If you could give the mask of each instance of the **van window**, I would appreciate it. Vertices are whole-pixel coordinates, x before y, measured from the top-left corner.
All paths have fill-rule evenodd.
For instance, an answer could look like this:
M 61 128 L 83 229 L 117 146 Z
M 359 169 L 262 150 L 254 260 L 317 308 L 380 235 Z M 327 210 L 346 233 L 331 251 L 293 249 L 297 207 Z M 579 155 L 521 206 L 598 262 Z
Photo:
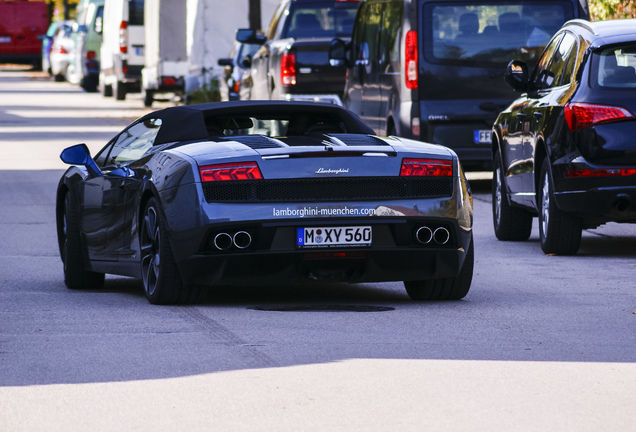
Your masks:
M 129 0 L 129 16 L 128 25 L 132 25 L 143 26 L 144 24 L 144 0 Z
M 572 3 L 556 1 L 519 3 L 511 2 L 476 4 L 474 2 L 430 3 L 425 6 L 424 13 L 425 28 L 429 29 L 423 41 L 425 59 L 430 63 L 473 67 L 503 67 L 513 58 L 525 61 L 531 64 L 535 63 L 549 40 L 560 28 L 565 21 L 574 18 Z
M 323 37 L 350 36 L 352 31 L 358 6 L 358 2 L 344 2 L 339 4 L 335 2 L 331 5 L 325 5 L 324 2 L 315 4 L 302 2 L 297 4 L 290 12 L 293 15 L 286 20 L 287 24 L 283 37 L 287 38 L 308 37 Z

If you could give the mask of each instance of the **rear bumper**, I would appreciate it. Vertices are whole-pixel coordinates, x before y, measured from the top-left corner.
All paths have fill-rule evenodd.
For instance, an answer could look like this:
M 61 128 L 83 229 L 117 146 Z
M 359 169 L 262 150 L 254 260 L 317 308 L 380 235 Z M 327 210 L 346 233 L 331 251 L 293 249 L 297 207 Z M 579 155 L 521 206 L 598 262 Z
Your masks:
M 287 93 L 283 95 L 282 94 L 281 99 L 289 101 L 309 101 L 325 103 L 330 103 L 335 104 L 339 106 L 343 106 L 341 98 L 335 94 L 293 94 Z
M 555 193 L 557 205 L 563 211 L 583 217 L 594 218 L 602 218 L 608 221 L 625 222 L 636 222 L 636 186 L 617 186 L 615 187 L 599 187 L 587 190 L 576 190 L 560 192 Z

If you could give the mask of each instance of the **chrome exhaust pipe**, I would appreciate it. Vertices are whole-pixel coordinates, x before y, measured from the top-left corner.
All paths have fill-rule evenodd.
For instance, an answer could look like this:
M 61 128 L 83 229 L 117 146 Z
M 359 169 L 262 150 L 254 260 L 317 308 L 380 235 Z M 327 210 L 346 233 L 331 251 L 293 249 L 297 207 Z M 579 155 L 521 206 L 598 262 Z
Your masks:
M 434 240 L 437 244 L 442 245 L 446 244 L 449 240 L 450 238 L 450 234 L 449 232 L 446 228 L 442 227 L 438 227 L 433 234 L 433 236 Z
M 219 250 L 225 250 L 229 249 L 232 245 L 232 238 L 229 234 L 225 233 L 218 233 L 214 238 L 214 246 Z
M 250 246 L 252 239 L 250 234 L 244 231 L 238 231 L 240 232 L 235 233 L 233 237 L 233 242 L 236 247 L 240 249 L 244 249 Z
M 432 231 L 429 227 L 423 226 L 416 231 L 416 235 L 415 235 L 418 242 L 422 244 L 428 244 L 433 238 L 433 233 Z

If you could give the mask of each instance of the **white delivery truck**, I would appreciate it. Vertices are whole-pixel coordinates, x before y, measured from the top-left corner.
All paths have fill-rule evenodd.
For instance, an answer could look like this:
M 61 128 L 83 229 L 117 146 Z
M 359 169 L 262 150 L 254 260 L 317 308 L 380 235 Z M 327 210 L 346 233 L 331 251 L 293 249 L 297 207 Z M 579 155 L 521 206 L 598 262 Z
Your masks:
M 188 72 L 187 33 L 187 2 L 183 0 L 145 0 L 145 66 L 142 71 L 142 83 L 141 88 L 144 98 L 144 105 L 150 108 L 157 95 L 172 94 L 183 98 L 184 90 L 184 79 Z
M 141 88 L 141 72 L 145 65 L 145 57 L 144 0 L 106 0 L 104 7 L 103 30 L 103 38 L 100 57 L 101 57 L 99 87 L 104 96 L 115 96 L 117 100 L 124 100 L 127 93 L 140 92 Z

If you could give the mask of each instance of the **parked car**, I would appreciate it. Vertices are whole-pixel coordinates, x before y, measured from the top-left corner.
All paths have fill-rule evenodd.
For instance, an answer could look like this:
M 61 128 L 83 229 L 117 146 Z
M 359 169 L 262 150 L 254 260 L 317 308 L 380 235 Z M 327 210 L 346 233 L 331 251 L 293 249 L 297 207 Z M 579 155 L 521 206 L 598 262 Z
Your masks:
M 222 58 L 218 60 L 218 66 L 224 66 L 223 79 L 227 88 L 227 95 L 225 100 L 246 100 L 250 99 L 249 91 L 251 87 L 251 72 L 252 58 L 265 41 L 265 36 L 245 29 L 241 29 L 237 31 L 237 38 L 243 39 L 241 34 L 245 32 L 250 32 L 249 37 L 243 42 L 235 41 L 235 42 L 228 58 Z
M 149 302 L 167 304 L 195 301 L 201 286 L 220 284 L 238 285 L 300 283 L 310 280 L 360 282 L 403 281 L 408 295 L 415 300 L 458 300 L 468 293 L 473 275 L 472 200 L 470 189 L 455 153 L 445 147 L 404 139 L 378 137 L 353 114 L 335 104 L 277 101 L 238 101 L 172 107 L 143 116 L 111 140 L 93 159 L 83 143 L 62 151 L 61 160 L 72 165 L 60 179 L 57 194 L 57 231 L 66 285 L 73 289 L 93 289 L 103 285 L 105 272 L 141 278 Z
M 361 4 L 350 45 L 342 41 L 334 41 L 332 60 L 336 64 L 346 63 L 348 76 L 344 97 L 344 106 L 355 112 L 378 134 L 395 135 L 441 144 L 455 149 L 466 169 L 491 169 L 491 128 L 499 112 L 516 97 L 503 81 L 502 72 L 511 58 L 519 58 L 533 65 L 552 35 L 569 19 L 589 16 L 587 0 L 499 0 L 368 0 Z
M 46 72 L 51 76 L 50 59 L 50 53 L 52 46 L 53 42 L 53 38 L 60 23 L 59 21 L 53 21 L 50 25 L 46 33 L 42 38 L 42 70 Z
M 139 93 L 141 89 L 141 73 L 145 63 L 144 0 L 108 0 L 104 6 L 103 29 L 103 36 L 100 53 L 100 64 L 99 87 L 104 97 L 114 96 L 118 100 L 125 100 L 127 93 Z
M 35 70 L 42 70 L 42 41 L 45 37 L 49 24 L 47 12 L 47 5 L 43 2 L 7 1 L 0 1 L 0 63 L 31 64 Z
M 79 85 L 87 92 L 95 92 L 98 90 L 100 67 L 100 52 L 102 43 L 104 0 L 81 0 L 77 8 L 77 30 L 73 33 L 74 38 L 75 52 L 72 61 L 72 67 L 76 74 Z
M 533 216 L 538 216 L 541 247 L 545 254 L 574 254 L 578 251 L 583 229 L 594 228 L 607 222 L 636 222 L 636 99 L 636 18 L 611 21 L 590 22 L 583 20 L 570 21 L 552 38 L 531 75 L 525 62 L 514 60 L 508 66 L 505 77 L 511 88 L 522 93 L 498 118 L 493 127 L 493 161 L 494 169 L 493 192 L 493 219 L 496 236 L 501 240 L 526 240 L 530 235 Z
M 250 98 L 276 100 L 309 100 L 342 104 L 341 100 L 344 88 L 346 72 L 344 66 L 329 66 L 328 52 L 331 40 L 336 37 L 349 41 L 359 2 L 338 0 L 282 0 L 273 16 L 266 34 L 266 41 L 254 55 L 252 61 Z
M 73 28 L 75 24 L 73 21 L 63 21 L 58 25 L 52 40 L 51 49 L 49 56 L 51 75 L 55 81 L 74 81 L 70 76 L 69 66 L 74 55 L 74 47 Z

